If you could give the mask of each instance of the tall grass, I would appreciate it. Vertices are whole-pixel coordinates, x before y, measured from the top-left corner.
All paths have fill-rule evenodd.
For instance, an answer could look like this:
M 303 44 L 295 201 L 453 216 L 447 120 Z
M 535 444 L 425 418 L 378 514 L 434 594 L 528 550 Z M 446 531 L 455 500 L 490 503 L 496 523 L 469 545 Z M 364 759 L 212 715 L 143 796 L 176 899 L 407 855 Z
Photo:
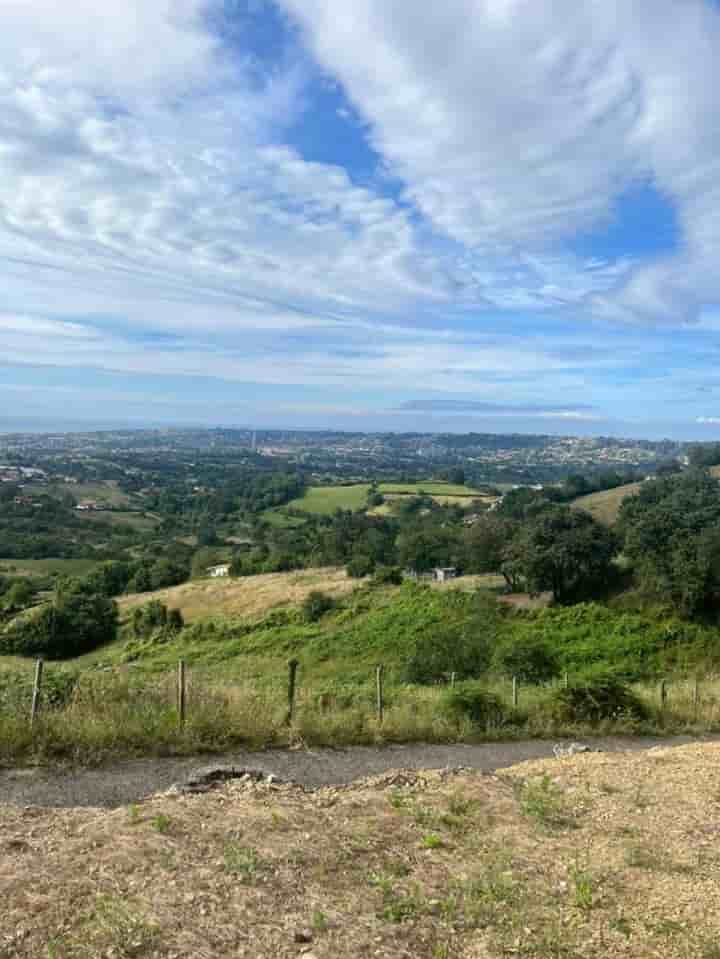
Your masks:
M 558 684 L 520 687 L 518 707 L 512 705 L 511 682 L 500 679 L 485 684 L 484 691 L 497 699 L 502 709 L 490 719 L 478 724 L 448 708 L 448 686 L 423 687 L 391 683 L 386 689 L 383 722 L 378 722 L 374 684 L 314 685 L 309 677 L 300 677 L 292 725 L 287 725 L 287 691 L 281 682 L 259 687 L 250 683 L 224 683 L 201 671 L 189 673 L 186 720 L 181 729 L 177 710 L 174 672 L 149 677 L 126 670 L 86 672 L 68 682 L 52 675 L 57 667 L 47 666 L 48 685 L 39 715 L 31 731 L 29 687 L 25 679 L 8 695 L 7 675 L 4 696 L 0 696 L 0 764 L 63 761 L 89 765 L 120 757 L 224 752 L 235 748 L 259 749 L 294 744 L 338 746 L 408 742 L 470 742 L 537 737 L 585 737 L 604 734 L 700 734 L 720 731 L 720 679 L 704 680 L 696 703 L 694 682 L 680 681 L 669 683 L 667 699 L 663 707 L 658 684 L 638 684 L 632 688 L 647 708 L 646 720 L 619 717 L 594 724 L 559 721 L 551 706 Z

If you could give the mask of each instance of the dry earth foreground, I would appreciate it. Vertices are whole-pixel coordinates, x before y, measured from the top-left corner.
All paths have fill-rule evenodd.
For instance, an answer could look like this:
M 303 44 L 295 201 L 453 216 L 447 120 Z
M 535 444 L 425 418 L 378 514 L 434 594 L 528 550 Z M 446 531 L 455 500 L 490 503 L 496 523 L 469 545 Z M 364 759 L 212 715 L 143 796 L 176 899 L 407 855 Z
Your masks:
M 693 957 L 715 959 L 720 955 L 720 745 L 694 745 L 629 754 L 586 754 L 522 764 L 494 776 L 462 770 L 439 772 L 397 772 L 351 785 L 308 792 L 298 786 L 248 778 L 225 783 L 203 794 L 166 793 L 117 811 L 0 807 L 0 957 L 60 959 L 162 957 L 259 957 L 321 959 L 344 957 L 563 957 Z

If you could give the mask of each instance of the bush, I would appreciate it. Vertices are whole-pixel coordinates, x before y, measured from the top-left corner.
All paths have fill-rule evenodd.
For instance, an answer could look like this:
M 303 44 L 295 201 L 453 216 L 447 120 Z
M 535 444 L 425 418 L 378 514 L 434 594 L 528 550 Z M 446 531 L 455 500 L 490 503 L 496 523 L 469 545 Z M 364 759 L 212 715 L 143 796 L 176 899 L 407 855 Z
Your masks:
M 362 578 L 369 575 L 373 572 L 375 565 L 373 560 L 369 556 L 359 555 L 353 557 L 348 563 L 346 568 L 348 576 L 352 578 Z
M 498 725 L 504 717 L 504 708 L 500 699 L 477 682 L 467 681 L 456 684 L 453 688 L 446 690 L 441 699 L 440 707 L 441 711 L 445 716 L 453 721 L 468 719 L 476 725 Z
M 459 680 L 477 679 L 487 671 L 490 663 L 490 652 L 496 641 L 501 626 L 497 605 L 493 598 L 479 593 L 472 597 L 463 597 L 459 592 L 454 595 L 448 593 L 437 612 L 438 619 L 430 622 L 427 631 L 417 636 L 404 670 L 404 680 L 414 684 L 428 684 L 445 680 L 454 672 Z
M 68 659 L 93 650 L 115 639 L 118 625 L 118 611 L 116 603 L 104 595 L 71 593 L 62 597 L 54 604 L 48 604 L 21 617 L 9 625 L 0 637 L 0 653 L 13 654 L 24 656 L 46 656 L 51 659 Z
M 378 567 L 374 573 L 370 585 L 373 586 L 396 585 L 402 585 L 403 581 L 403 577 L 402 570 L 398 567 L 394 566 Z
M 302 614 L 306 622 L 317 622 L 326 613 L 334 608 L 335 602 L 332 597 L 318 590 L 311 591 L 302 603 Z
M 626 684 L 613 675 L 601 675 L 555 691 L 551 701 L 551 710 L 557 719 L 570 722 L 598 722 L 605 719 L 628 719 L 641 720 L 648 717 L 647 709 Z
M 492 659 L 493 669 L 507 676 L 516 676 L 522 683 L 533 684 L 547 682 L 559 674 L 559 665 L 556 653 L 545 638 L 536 636 L 524 638 L 512 637 L 495 648 Z

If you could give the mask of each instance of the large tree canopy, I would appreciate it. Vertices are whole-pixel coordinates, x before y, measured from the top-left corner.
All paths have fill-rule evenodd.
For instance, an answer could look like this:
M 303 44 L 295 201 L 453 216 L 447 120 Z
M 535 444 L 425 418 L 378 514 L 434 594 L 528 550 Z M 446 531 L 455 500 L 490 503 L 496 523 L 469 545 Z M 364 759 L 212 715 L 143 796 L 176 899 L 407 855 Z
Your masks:
M 550 590 L 557 601 L 564 602 L 588 596 L 606 587 L 613 577 L 612 560 L 617 550 L 618 542 L 613 532 L 600 524 L 590 514 L 565 507 L 555 507 L 546 510 L 534 519 L 528 521 L 507 547 L 504 554 L 503 571 L 508 581 L 516 585 L 522 584 L 531 592 Z
M 620 511 L 619 524 L 625 535 L 624 553 L 633 561 L 640 584 L 648 590 L 667 596 L 687 614 L 692 615 L 720 606 L 720 482 L 704 470 L 693 470 L 679 476 L 672 476 L 645 483 L 638 495 L 625 501 Z

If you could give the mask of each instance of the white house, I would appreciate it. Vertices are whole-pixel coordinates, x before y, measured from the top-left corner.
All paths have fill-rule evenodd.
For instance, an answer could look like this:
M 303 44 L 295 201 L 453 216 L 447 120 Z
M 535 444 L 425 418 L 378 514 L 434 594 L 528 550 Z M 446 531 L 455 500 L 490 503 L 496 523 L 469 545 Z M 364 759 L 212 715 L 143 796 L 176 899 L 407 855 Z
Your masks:
M 435 568 L 433 571 L 433 576 L 436 582 L 444 582 L 448 580 L 456 578 L 458 574 L 457 568 L 453 567 L 445 567 L 443 568 Z
M 230 564 L 221 564 L 209 567 L 207 570 L 208 575 L 213 578 L 218 577 L 225 577 L 229 576 Z

